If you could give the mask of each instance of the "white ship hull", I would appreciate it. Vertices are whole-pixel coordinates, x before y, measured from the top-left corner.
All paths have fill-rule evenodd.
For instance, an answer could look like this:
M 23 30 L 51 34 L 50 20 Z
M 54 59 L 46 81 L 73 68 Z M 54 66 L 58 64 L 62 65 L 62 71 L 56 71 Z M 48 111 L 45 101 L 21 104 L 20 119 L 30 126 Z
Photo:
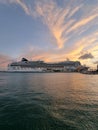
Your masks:
M 9 72 L 16 73 L 14 72 L 19 73 L 17 72 L 24 73 L 29 73 L 40 72 L 44 72 L 44 69 L 42 68 L 18 68 L 12 69 L 14 68 L 7 68 L 9 69 L 5 72 Z

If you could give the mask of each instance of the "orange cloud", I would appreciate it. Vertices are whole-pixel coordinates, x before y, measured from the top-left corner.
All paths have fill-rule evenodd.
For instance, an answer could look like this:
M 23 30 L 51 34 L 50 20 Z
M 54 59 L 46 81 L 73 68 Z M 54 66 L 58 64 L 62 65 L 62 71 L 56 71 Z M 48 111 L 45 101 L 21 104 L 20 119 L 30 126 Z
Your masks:
M 95 14 L 86 18 L 84 18 L 78 22 L 73 25 L 67 32 L 68 33 L 72 31 L 76 30 L 90 22 L 95 19 L 98 15 L 98 14 Z
M 35 1 L 35 7 L 31 5 L 29 5 L 29 2 L 26 2 L 22 0 L 3 0 L 12 3 L 20 5 L 27 15 L 28 15 L 34 18 L 39 17 L 45 25 L 49 29 L 49 33 L 51 36 L 51 40 L 49 39 L 51 41 L 52 41 L 57 45 L 59 49 L 57 50 L 54 49 L 46 51 L 45 50 L 34 47 L 33 51 L 28 49 L 28 52 L 25 52 L 22 56 L 28 57 L 29 59 L 36 60 L 54 61 L 61 61 L 66 59 L 67 57 L 72 60 L 78 60 L 78 57 L 87 50 L 88 54 L 91 50 L 94 57 L 97 57 L 98 53 L 97 51 L 95 52 L 94 50 L 98 48 L 98 42 L 96 44 L 97 38 L 98 40 L 98 32 L 92 31 L 91 35 L 89 31 L 88 32 L 87 37 L 86 35 L 82 37 L 81 33 L 82 34 L 86 31 L 90 29 L 93 25 L 98 24 L 98 9 L 90 7 L 89 8 L 89 13 L 85 13 L 87 8 L 83 8 L 86 6 L 82 3 L 79 3 L 79 5 L 77 1 L 77 5 L 68 4 L 62 7 L 57 4 L 56 1 L 50 0 L 39 0 Z M 82 12 L 79 17 L 79 19 L 76 17 L 73 16 L 77 13 L 78 13 L 79 9 Z M 68 45 L 71 44 L 69 48 L 66 48 L 66 45 Z M 70 38 L 73 43 L 70 44 L 70 42 L 69 43 Z M 68 1 L 69 4 L 71 0 Z M 62 51 L 62 52 L 60 51 L 61 49 Z M 90 61 L 91 60 L 87 61 L 90 62 Z M 75 38 L 75 43 L 74 41 Z
M 41 17 L 43 22 L 47 25 L 51 33 L 55 40 L 55 41 L 59 48 L 63 48 L 64 44 L 67 43 L 67 42 L 69 38 L 70 37 L 64 36 L 63 35 L 66 31 L 66 30 L 76 21 L 72 19 L 68 20 L 68 18 L 74 15 L 81 7 L 81 6 L 73 8 L 73 10 L 71 10 L 71 7 L 65 8 L 60 8 L 55 2 L 51 1 L 52 2 L 42 3 L 43 2 L 36 3 L 36 10 L 37 14 Z
M 82 31 L 87 31 L 84 28 L 86 28 L 87 23 L 88 24 L 95 19 L 98 15 L 97 10 L 98 12 L 98 9 L 95 9 L 95 8 L 91 10 L 90 11 L 88 15 L 86 14 L 82 14 L 80 20 L 74 19 L 73 17 L 79 10 L 83 11 L 85 10 L 84 5 L 83 3 L 80 3 L 74 6 L 72 4 L 71 0 L 68 2 L 67 6 L 63 7 L 60 7 L 55 1 L 49 0 L 51 1 L 45 0 L 39 1 L 35 1 L 35 8 L 27 2 L 20 0 L 3 0 L 5 1 L 9 1 L 7 2 L 12 3 L 20 5 L 25 12 L 27 14 L 31 16 L 32 17 L 37 16 L 35 17 L 40 17 L 43 22 L 48 28 L 50 32 L 51 36 L 52 35 L 51 39 L 55 39 L 50 41 L 52 41 L 59 46 L 57 47 L 59 48 L 63 48 L 64 46 L 64 45 L 68 44 L 69 39 L 71 39 L 71 37 L 70 33 L 73 32 L 73 35 L 77 35 L 75 34 L 74 34 L 77 30 L 78 35 L 80 32 L 80 34 L 84 32 Z M 79 28 L 83 27 L 82 30 Z

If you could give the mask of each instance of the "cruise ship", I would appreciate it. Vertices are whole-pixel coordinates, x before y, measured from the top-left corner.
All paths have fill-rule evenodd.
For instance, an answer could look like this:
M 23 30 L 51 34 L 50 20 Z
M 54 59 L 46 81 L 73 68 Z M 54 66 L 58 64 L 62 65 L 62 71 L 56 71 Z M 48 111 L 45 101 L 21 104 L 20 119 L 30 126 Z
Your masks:
M 78 67 L 82 65 L 81 64 L 79 61 L 66 61 L 55 63 L 47 63 L 43 61 L 30 61 L 25 58 L 22 58 L 21 61 L 16 62 L 12 62 L 12 63 L 8 65 L 8 70 L 6 71 L 11 72 L 75 72 Z

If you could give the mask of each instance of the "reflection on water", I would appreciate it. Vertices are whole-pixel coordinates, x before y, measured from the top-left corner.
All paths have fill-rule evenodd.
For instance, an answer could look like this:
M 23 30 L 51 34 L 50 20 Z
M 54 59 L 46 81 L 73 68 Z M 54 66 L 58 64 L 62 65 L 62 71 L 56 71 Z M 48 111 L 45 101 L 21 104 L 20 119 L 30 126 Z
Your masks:
M 96 75 L 84 75 L 76 73 L 34 73 L 30 74 L 28 73 L 24 74 L 20 73 L 12 74 L 1 73 L 0 76 L 0 130 L 55 130 L 98 130 L 98 76 Z

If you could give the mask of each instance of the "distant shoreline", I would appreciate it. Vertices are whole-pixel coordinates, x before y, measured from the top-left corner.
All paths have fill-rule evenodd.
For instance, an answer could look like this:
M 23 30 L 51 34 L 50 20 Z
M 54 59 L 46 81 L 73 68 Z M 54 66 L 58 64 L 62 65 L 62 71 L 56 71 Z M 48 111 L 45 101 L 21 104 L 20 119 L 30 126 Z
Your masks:
M 90 71 L 83 73 L 85 72 L 36 72 L 26 71 L 22 72 L 24 71 L 0 71 L 0 73 L 77 73 L 89 75 L 98 75 L 98 72 L 88 72 Z
M 94 75 L 98 75 L 98 71 L 90 71 L 92 72 L 89 71 L 87 72 L 81 74 L 83 74 Z
M 78 72 L 47 72 L 49 71 L 45 72 L 44 71 L 42 72 L 37 72 L 25 71 L 0 71 L 0 73 L 80 73 Z

